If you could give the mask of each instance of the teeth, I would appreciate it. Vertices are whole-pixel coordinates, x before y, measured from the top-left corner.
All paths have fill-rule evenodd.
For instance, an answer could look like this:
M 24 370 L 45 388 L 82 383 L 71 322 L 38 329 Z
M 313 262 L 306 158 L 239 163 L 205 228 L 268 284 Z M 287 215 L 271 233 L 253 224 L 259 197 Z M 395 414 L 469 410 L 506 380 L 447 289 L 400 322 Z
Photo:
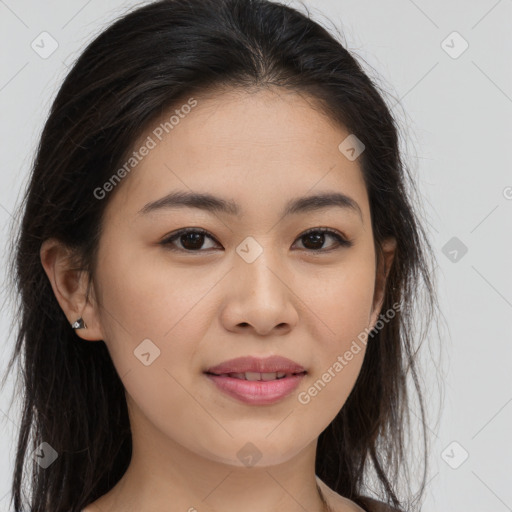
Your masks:
M 256 372 L 245 372 L 245 376 L 246 380 L 253 381 L 262 380 L 266 380 L 264 379 L 263 379 L 263 375 L 270 375 L 268 374 L 263 374 Z M 274 373 L 274 377 L 275 379 L 275 375 Z
M 287 374 L 284 372 L 270 372 L 266 373 L 252 372 L 247 372 L 243 373 L 230 373 L 229 376 L 234 378 L 243 379 L 250 381 L 256 381 L 260 380 L 267 381 L 279 379 L 285 377 Z

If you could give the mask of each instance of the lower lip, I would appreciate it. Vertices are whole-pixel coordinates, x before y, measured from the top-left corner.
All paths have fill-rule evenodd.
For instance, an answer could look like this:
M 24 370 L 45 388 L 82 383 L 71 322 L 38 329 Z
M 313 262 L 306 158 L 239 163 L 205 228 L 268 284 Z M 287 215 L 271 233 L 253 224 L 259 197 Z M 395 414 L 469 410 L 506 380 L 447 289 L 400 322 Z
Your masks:
M 266 381 L 250 381 L 242 379 L 233 378 L 226 375 L 219 375 L 205 374 L 220 390 L 246 404 L 257 405 L 272 404 L 278 402 L 296 389 L 305 374 L 301 373 L 274 380 Z

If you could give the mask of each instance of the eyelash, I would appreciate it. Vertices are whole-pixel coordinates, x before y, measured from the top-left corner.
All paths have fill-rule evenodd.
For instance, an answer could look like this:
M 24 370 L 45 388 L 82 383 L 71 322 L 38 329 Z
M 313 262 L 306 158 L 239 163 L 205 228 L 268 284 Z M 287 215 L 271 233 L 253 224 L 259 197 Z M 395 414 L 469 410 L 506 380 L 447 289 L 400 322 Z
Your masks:
M 353 241 L 346 239 L 336 231 L 328 228 L 312 228 L 301 234 L 298 238 L 299 239 L 314 233 L 319 233 L 331 235 L 332 237 L 336 239 L 339 245 L 336 247 L 328 249 L 302 249 L 312 253 L 325 253 L 342 248 L 348 248 L 353 246 Z M 174 233 L 159 243 L 164 246 L 169 250 L 179 252 L 198 253 L 207 251 L 199 249 L 197 250 L 191 250 L 178 248 L 172 246 L 173 242 L 182 236 L 189 233 L 195 233 L 203 235 L 218 243 L 212 235 L 211 235 L 205 230 L 201 228 L 184 228 Z

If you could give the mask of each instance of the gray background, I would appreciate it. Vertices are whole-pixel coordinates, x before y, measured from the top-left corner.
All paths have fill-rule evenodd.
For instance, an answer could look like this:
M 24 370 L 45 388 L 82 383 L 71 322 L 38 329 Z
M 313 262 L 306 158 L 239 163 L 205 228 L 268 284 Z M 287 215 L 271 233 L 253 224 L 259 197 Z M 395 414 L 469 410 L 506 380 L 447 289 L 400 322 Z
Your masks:
M 511 157 L 512 71 L 512 0 L 446 1 L 311 0 L 304 2 L 326 28 L 338 27 L 349 50 L 353 51 L 365 68 L 389 94 L 388 101 L 404 132 L 403 150 L 424 198 L 426 223 L 437 258 L 437 284 L 445 323 L 433 329 L 429 341 L 433 357 L 423 357 L 428 402 L 433 415 L 428 427 L 433 440 L 425 511 L 512 511 L 512 444 L 510 437 L 512 418 L 511 354 L 512 278 L 510 267 L 512 256 L 512 186 Z M 121 14 L 139 4 L 114 0 L 64 1 L 0 0 L 1 65 L 0 70 L 0 135 L 1 147 L 0 226 L 3 245 L 1 271 L 4 278 L 8 231 L 18 195 L 24 189 L 35 150 L 50 104 L 72 61 L 95 35 Z M 7 509 L 19 411 L 9 407 L 11 385 L 0 395 L 0 512 Z M 5 307 L 0 316 L 2 332 L 2 372 L 14 342 L 7 334 L 13 313 Z M 30 46 L 34 40 L 42 53 L 41 33 L 47 31 L 59 46 L 48 58 L 43 58 Z M 441 379 L 444 395 L 440 396 L 436 384 Z M 50 40 L 46 38 L 43 49 L 51 49 Z M 439 353 L 442 364 L 434 365 Z

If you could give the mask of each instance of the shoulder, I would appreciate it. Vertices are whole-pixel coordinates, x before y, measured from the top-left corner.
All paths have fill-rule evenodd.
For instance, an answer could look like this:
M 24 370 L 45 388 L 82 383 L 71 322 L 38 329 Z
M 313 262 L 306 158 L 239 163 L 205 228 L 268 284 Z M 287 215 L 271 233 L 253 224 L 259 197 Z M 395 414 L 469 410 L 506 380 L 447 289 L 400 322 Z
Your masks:
M 329 487 L 317 476 L 316 479 L 319 486 L 323 494 L 326 499 L 329 506 L 333 512 L 367 512 L 352 501 L 340 495 L 334 491 Z

